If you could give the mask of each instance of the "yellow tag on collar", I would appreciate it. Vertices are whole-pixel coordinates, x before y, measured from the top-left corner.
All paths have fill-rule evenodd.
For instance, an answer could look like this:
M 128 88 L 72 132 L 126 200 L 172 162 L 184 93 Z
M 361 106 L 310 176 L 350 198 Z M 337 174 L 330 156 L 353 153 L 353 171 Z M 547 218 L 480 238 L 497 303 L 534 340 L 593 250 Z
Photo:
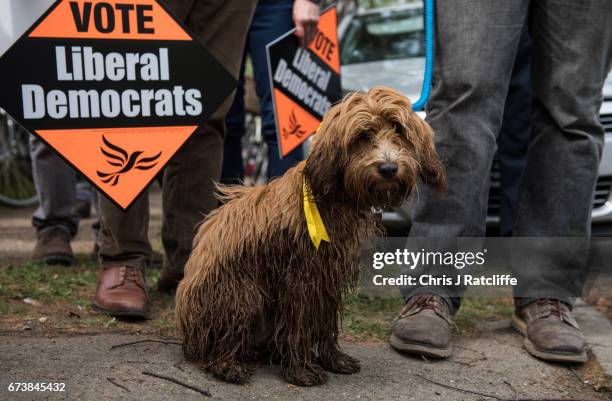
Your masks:
M 322 241 L 330 242 L 326 229 L 322 220 L 315 201 L 314 200 L 311 195 L 310 188 L 305 178 L 303 180 L 303 206 L 309 235 L 317 251 Z

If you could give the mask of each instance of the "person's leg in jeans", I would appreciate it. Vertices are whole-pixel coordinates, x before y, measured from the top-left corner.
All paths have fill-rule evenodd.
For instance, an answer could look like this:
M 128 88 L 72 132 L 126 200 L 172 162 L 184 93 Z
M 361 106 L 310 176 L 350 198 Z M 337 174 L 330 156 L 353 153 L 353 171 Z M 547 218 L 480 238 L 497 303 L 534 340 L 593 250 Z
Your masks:
M 34 262 L 43 263 L 71 265 L 74 261 L 74 256 L 69 241 L 77 234 L 79 219 L 74 210 L 76 199 L 76 171 L 71 167 L 35 136 L 31 135 L 29 144 L 33 170 L 33 177 L 39 200 L 39 205 L 32 218 L 32 223 L 37 232 L 37 243 L 33 251 L 32 258 Z
M 242 156 L 242 140 L 246 130 L 245 124 L 245 88 L 244 73 L 246 56 L 245 52 L 240 70 L 237 87 L 233 102 L 228 112 L 225 120 L 226 124 L 226 133 L 224 141 L 224 147 L 222 171 L 220 182 L 227 185 L 234 184 L 240 184 L 244 178 L 244 164 Z
M 223 154 L 223 139 L 225 135 L 225 117 L 233 100 L 233 94 L 224 103 L 183 146 L 167 166 L 165 170 L 163 192 L 163 208 L 164 218 L 162 230 L 162 240 L 165 251 L 164 265 L 158 287 L 160 291 L 170 292 L 174 290 L 183 276 L 183 270 L 191 251 L 197 227 L 204 217 L 217 206 L 217 200 L 214 195 L 214 183 L 220 180 Z M 256 4 L 256 0 L 232 1 L 210 1 L 198 0 L 194 2 L 186 21 L 187 26 L 213 55 L 234 77 L 238 77 L 243 55 L 248 28 Z
M 507 2 L 492 2 L 487 0 L 436 1 L 436 58 L 431 98 L 427 105 L 427 118 L 434 131 L 438 154 L 445 161 L 448 179 L 448 192 L 440 194 L 424 186 L 419 186 L 419 195 L 415 208 L 410 237 L 439 238 L 440 249 L 451 249 L 457 237 L 483 237 L 485 230 L 490 169 L 496 146 L 496 139 L 501 127 L 504 104 L 515 58 L 528 11 L 529 0 L 519 0 Z M 450 289 L 440 286 L 402 287 L 402 293 L 407 303 L 393 329 L 391 344 L 398 350 L 440 357 L 451 355 L 449 316 L 459 308 L 461 288 Z M 453 276 L 453 267 L 428 268 L 428 274 Z
M 520 284 L 515 288 L 517 312 L 512 323 L 526 335 L 525 346 L 533 354 L 544 359 L 558 361 L 582 362 L 586 360 L 585 342 L 570 312 L 572 300 L 581 293 L 583 270 L 586 266 L 588 243 L 590 235 L 592 203 L 605 132 L 598 119 L 602 98 L 602 90 L 605 78 L 609 72 L 612 53 L 612 3 L 605 0 L 597 0 L 577 2 L 569 0 L 543 0 L 532 2 L 531 21 L 533 44 L 533 68 L 532 73 L 534 97 L 532 113 L 533 138 L 528 149 L 525 169 L 522 179 L 513 235 L 520 237 L 541 237 L 537 240 L 527 239 L 518 243 L 525 246 L 513 255 L 513 270 Z M 563 241 L 549 238 L 566 238 Z
M 256 92 L 260 102 L 260 106 L 262 122 L 262 133 L 267 146 L 268 162 L 268 180 L 283 175 L 287 170 L 303 159 L 302 147 L 298 147 L 280 160 L 273 106 L 266 52 L 266 45 L 295 27 L 292 14 L 294 0 L 259 0 L 249 32 L 248 41 L 248 51 L 252 58 L 256 88 Z
M 224 125 L 224 116 L 232 100 L 232 95 L 189 139 L 166 167 L 163 186 L 164 216 L 162 235 L 165 251 L 165 264 L 159 284 L 162 289 L 175 288 L 189 254 L 197 224 L 202 220 L 203 216 L 216 206 L 213 190 L 212 180 L 218 180 L 220 174 Z M 101 214 L 100 250 L 101 270 L 94 305 L 112 315 L 144 317 L 146 310 L 146 296 L 143 270 L 151 257 L 151 247 L 148 239 L 149 205 L 148 195 L 145 191 L 125 212 L 115 206 L 102 195 L 100 200 Z M 255 1 L 187 0 L 173 0 L 166 3 L 223 66 L 237 78 L 247 29 Z
M 530 119 L 532 91 L 531 86 L 531 62 L 532 46 L 530 34 L 526 23 L 521 39 L 505 104 L 502 127 L 497 141 L 498 147 L 497 156 L 499 165 L 500 181 L 500 219 L 499 230 L 500 236 L 511 236 L 516 206 L 518 202 L 518 194 L 521 176 L 524 168 L 527 149 L 531 136 L 531 123 Z

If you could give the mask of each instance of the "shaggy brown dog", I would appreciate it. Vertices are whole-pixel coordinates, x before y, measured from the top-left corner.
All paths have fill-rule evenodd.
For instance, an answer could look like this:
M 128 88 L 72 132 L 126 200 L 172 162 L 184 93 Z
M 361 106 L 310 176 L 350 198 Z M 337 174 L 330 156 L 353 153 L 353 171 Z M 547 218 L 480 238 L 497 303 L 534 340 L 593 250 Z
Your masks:
M 431 128 L 412 111 L 409 100 L 394 90 L 378 87 L 366 92 L 353 93 L 331 109 L 322 122 L 308 159 L 267 185 L 248 187 L 237 186 L 220 188 L 225 204 L 207 217 L 196 236 L 194 249 L 185 270 L 185 277 L 179 286 L 176 299 L 176 312 L 185 355 L 219 378 L 231 382 L 244 382 L 252 373 L 252 366 L 263 356 L 280 364 L 286 381 L 300 385 L 322 384 L 327 378 L 325 371 L 350 374 L 360 370 L 359 361 L 341 352 L 337 341 L 342 310 L 342 299 L 357 283 L 359 272 L 359 244 L 366 232 L 376 231 L 379 226 L 373 208 L 398 205 L 410 196 L 418 179 L 438 189 L 445 188 L 445 175 L 433 145 Z M 316 249 L 309 236 L 304 212 L 303 179 L 309 184 L 330 239 Z

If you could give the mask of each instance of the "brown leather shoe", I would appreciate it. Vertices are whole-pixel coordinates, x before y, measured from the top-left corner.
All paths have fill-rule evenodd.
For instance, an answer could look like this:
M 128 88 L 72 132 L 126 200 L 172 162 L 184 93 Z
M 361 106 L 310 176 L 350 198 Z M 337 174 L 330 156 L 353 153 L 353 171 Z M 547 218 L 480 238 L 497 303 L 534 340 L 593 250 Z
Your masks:
M 437 358 L 448 358 L 452 353 L 450 322 L 450 309 L 446 302 L 439 296 L 432 294 L 420 294 L 410 298 L 393 324 L 390 343 L 393 348 L 402 352 Z
M 137 318 L 146 319 L 147 299 L 145 280 L 143 274 L 139 269 L 129 266 L 103 266 L 100 270 L 97 290 L 93 304 L 94 309 L 116 317 Z
M 175 292 L 177 288 L 179 283 L 183 278 L 184 275 L 182 273 L 172 272 L 165 269 L 162 269 L 160 277 L 157 284 L 157 288 L 159 292 L 167 294 L 171 294 Z
M 587 361 L 586 342 L 583 335 L 568 306 L 559 300 L 547 299 L 539 299 L 517 310 L 513 316 L 512 324 L 515 329 L 525 336 L 524 345 L 528 352 L 536 357 L 547 361 L 571 363 L 583 363 Z
M 35 263 L 42 263 L 54 265 L 61 265 L 70 266 L 75 262 L 74 255 L 70 244 L 71 236 L 68 231 L 60 227 L 54 227 L 42 231 L 39 235 L 34 249 L 32 253 L 32 261 Z

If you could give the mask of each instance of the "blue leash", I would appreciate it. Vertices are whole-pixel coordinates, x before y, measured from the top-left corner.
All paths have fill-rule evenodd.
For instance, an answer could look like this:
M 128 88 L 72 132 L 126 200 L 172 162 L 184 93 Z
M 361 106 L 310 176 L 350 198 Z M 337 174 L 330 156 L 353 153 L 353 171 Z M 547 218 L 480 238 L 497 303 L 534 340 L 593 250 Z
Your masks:
M 430 93 L 432 78 L 434 58 L 434 0 L 424 0 L 425 4 L 425 44 L 426 48 L 425 53 L 425 70 L 423 84 L 420 97 L 412 106 L 414 111 L 422 111 L 428 100 Z

